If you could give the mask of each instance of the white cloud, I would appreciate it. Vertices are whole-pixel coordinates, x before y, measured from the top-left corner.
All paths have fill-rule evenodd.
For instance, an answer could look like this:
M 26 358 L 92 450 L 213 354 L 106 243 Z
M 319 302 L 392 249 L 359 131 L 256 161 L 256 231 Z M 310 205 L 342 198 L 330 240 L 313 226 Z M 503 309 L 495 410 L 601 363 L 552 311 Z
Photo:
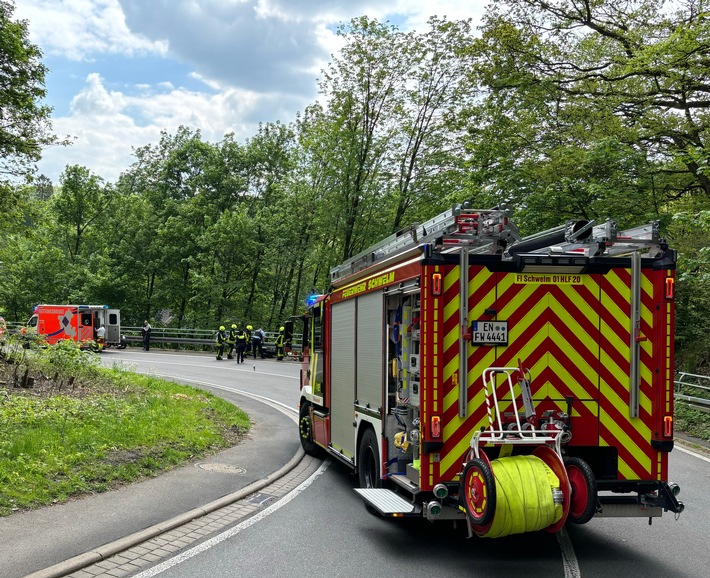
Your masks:
M 239 141 L 253 135 L 260 119 L 255 119 L 257 110 L 274 110 L 279 108 L 272 96 L 236 89 L 228 89 L 215 95 L 178 89 L 160 92 L 149 89 L 138 95 L 127 95 L 119 91 L 109 91 L 104 87 L 102 78 L 93 72 L 87 77 L 85 86 L 73 99 L 69 116 L 55 118 L 54 127 L 56 134 L 70 134 L 74 136 L 74 144 L 67 148 L 51 148 L 45 152 L 40 171 L 55 181 L 67 165 L 78 164 L 89 167 L 94 173 L 113 183 L 135 160 L 132 149 L 159 142 L 162 129 L 174 134 L 181 125 L 200 130 L 204 139 L 213 143 L 221 140 L 226 133 L 233 132 Z
M 98 53 L 114 53 L 131 55 L 145 53 L 165 54 L 167 46 L 163 40 L 152 41 L 138 35 L 127 28 L 123 12 L 117 0 L 25 0 L 17 4 L 15 16 L 30 21 L 30 39 L 41 46 L 46 55 L 59 55 L 74 60 L 86 60 Z
M 486 0 L 23 0 L 16 5 L 15 17 L 29 19 L 31 40 L 66 71 L 65 90 L 72 85 L 69 77 L 85 78 L 85 84 L 71 97 L 71 105 L 54 106 L 70 113 L 53 117 L 55 134 L 76 136 L 74 146 L 46 151 L 39 170 L 55 181 L 67 164 L 82 164 L 111 182 L 133 163 L 132 148 L 157 143 L 162 129 L 172 133 L 182 124 L 201 131 L 206 140 L 217 141 L 230 131 L 240 140 L 252 135 L 259 122 L 292 122 L 296 113 L 318 98 L 316 80 L 341 42 L 333 32 L 338 24 L 364 14 L 381 21 L 390 20 L 402 29 L 426 30 L 426 22 L 432 14 L 451 19 L 479 18 Z M 71 69 L 71 62 L 81 63 L 83 68 Z M 62 82 L 54 75 L 53 83 Z

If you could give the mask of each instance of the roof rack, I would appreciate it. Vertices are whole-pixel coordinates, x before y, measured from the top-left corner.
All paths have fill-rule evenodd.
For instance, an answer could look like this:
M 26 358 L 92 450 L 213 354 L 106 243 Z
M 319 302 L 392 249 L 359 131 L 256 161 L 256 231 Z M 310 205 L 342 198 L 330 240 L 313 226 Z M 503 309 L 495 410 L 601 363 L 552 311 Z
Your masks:
M 584 256 L 618 256 L 640 251 L 647 251 L 652 257 L 663 251 L 666 243 L 660 237 L 660 221 L 655 221 L 619 232 L 616 221 L 608 219 L 603 223 L 597 224 L 593 221 L 589 222 L 566 234 L 564 243 L 554 243 L 528 251 L 516 251 L 516 246 L 510 247 L 510 254 L 525 252 L 552 256 L 556 255 L 569 254 Z
M 333 283 L 362 271 L 376 263 L 385 263 L 388 259 L 399 258 L 410 252 L 414 255 L 421 245 L 428 244 L 439 245 L 443 251 L 457 247 L 469 247 L 470 253 L 481 254 L 485 253 L 502 254 L 508 261 L 518 254 L 593 256 L 617 256 L 645 250 L 653 257 L 666 249 L 665 242 L 659 237 L 660 223 L 656 221 L 620 232 L 615 221 L 609 219 L 598 225 L 595 221 L 571 220 L 565 224 L 522 238 L 516 226 L 509 219 L 509 209 L 505 207 L 496 207 L 492 209 L 472 209 L 465 203 L 454 207 L 421 224 L 415 224 L 382 240 L 330 270 L 331 279 Z
M 501 252 L 505 245 L 500 242 L 510 238 L 519 239 L 517 228 L 509 219 L 508 208 L 497 208 L 484 210 L 472 209 L 465 203 L 454 207 L 421 224 L 415 224 L 386 238 L 331 269 L 331 282 L 335 282 L 365 269 L 376 263 L 381 263 L 392 257 L 398 257 L 416 249 L 423 244 L 431 243 L 447 245 L 466 245 L 493 248 L 497 252 Z

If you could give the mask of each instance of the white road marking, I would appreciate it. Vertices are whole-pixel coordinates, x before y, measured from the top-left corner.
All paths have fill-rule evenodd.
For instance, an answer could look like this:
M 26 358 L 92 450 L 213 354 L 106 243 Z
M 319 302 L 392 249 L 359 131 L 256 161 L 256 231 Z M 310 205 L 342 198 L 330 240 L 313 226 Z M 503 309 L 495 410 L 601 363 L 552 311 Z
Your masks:
M 323 473 L 330 463 L 329 459 L 310 477 L 285 497 L 251 518 L 229 530 L 173 558 L 139 574 L 134 578 L 150 578 L 214 546 L 256 523 L 292 500 L 296 497 Z M 294 416 L 295 410 L 287 405 L 266 397 L 241 390 L 234 389 L 218 384 L 197 380 L 193 380 L 169 374 L 153 374 L 157 377 L 171 378 L 183 381 L 207 386 L 243 395 L 269 404 L 296 421 Z M 557 538 L 561 551 L 565 578 L 582 578 L 575 552 L 569 537 L 564 527 L 557 534 Z M 681 450 L 704 459 L 708 459 L 687 450 Z
M 232 537 L 244 530 L 255 524 L 267 516 L 273 513 L 290 502 L 311 485 L 316 479 L 322 475 L 330 464 L 330 460 L 326 460 L 312 475 L 296 488 L 277 502 L 266 508 L 262 511 L 234 527 L 182 553 L 135 576 L 134 578 L 149 578 L 157 575 L 217 545 L 223 541 Z
M 707 462 L 710 463 L 710 458 L 709 458 L 698 453 L 692 451 L 678 444 L 673 447 L 674 448 L 694 457 Z
M 182 366 L 193 367 L 206 367 L 212 369 L 215 367 L 211 364 L 181 363 L 176 363 L 168 361 L 151 361 L 147 363 L 158 365 Z M 291 376 L 280 373 L 275 373 L 263 371 L 259 371 L 260 376 L 261 375 L 273 376 L 282 378 L 299 380 L 299 376 Z M 253 374 L 255 370 L 238 367 L 231 367 L 227 364 L 223 365 L 219 365 L 220 369 L 228 369 L 234 371 L 248 372 Z M 153 374 L 149 371 L 141 371 L 135 370 L 139 373 L 149 375 Z M 126 360 L 125 363 L 129 363 L 133 360 Z
M 293 414 L 297 414 L 297 410 L 288 405 L 270 398 L 242 390 L 240 390 L 214 383 L 190 379 L 175 375 L 153 373 L 154 377 L 169 378 L 185 382 L 203 385 L 241 395 L 263 402 L 277 409 L 292 419 L 297 422 L 297 418 Z
M 564 574 L 565 578 L 581 578 L 581 573 L 573 546 L 564 526 L 557 534 L 557 538 L 561 551 L 563 563 Z

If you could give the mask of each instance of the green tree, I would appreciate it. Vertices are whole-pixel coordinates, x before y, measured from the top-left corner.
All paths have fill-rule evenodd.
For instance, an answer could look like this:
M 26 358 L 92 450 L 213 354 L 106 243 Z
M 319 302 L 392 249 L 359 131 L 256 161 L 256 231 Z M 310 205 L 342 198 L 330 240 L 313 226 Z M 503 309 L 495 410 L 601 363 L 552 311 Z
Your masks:
M 61 232 L 71 263 L 76 262 L 81 250 L 87 231 L 98 224 L 101 218 L 109 209 L 112 199 L 109 189 L 102 179 L 85 167 L 75 165 L 67 167 L 60 177 L 60 191 L 52 196 L 52 204 L 58 228 Z
M 329 97 L 327 116 L 328 128 L 320 134 L 326 139 L 320 145 L 330 151 L 328 164 L 332 174 L 332 203 L 337 205 L 330 214 L 337 215 L 338 241 L 342 249 L 341 256 L 345 260 L 363 248 L 375 235 L 383 232 L 382 203 L 384 196 L 380 179 L 388 150 L 394 135 L 394 111 L 400 106 L 407 75 L 406 52 L 403 40 L 393 27 L 362 17 L 340 28 L 339 33 L 347 41 L 339 56 L 334 59 L 321 82 L 321 92 Z
M 710 197 L 710 182 L 706 173 L 708 154 L 707 110 L 710 105 L 710 87 L 707 83 L 707 63 L 710 57 L 709 28 L 702 1 L 673 2 L 661 0 L 601 0 L 580 2 L 565 0 L 504 0 L 492 6 L 485 19 L 483 29 L 484 57 L 478 70 L 491 92 L 517 99 L 540 113 L 533 126 L 539 130 L 529 133 L 527 140 L 537 144 L 544 135 L 575 137 L 581 147 L 599 138 L 616 140 L 615 150 L 632 147 L 638 160 L 636 169 L 656 178 L 656 191 L 670 199 L 686 193 L 699 193 Z
M 30 42 L 27 21 L 13 19 L 15 4 L 8 0 L 0 0 L 0 171 L 1 179 L 0 194 L 9 195 L 6 178 L 29 177 L 34 170 L 34 163 L 39 159 L 43 148 L 57 142 L 56 138 L 51 132 L 51 108 L 41 103 L 46 95 L 44 83 L 47 70 L 41 60 L 42 54 L 39 48 Z

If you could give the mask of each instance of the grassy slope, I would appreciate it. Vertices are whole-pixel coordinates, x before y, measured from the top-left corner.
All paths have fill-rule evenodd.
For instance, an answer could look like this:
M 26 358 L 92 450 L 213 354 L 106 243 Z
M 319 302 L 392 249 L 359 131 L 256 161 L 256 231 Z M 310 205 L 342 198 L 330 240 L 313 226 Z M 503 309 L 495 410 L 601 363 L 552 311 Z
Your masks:
M 33 370 L 36 379 L 30 388 L 15 387 L 18 374 L 17 365 L 0 364 L 0 507 L 0 515 L 7 515 L 14 511 L 60 502 L 81 494 L 106 491 L 119 485 L 157 474 L 187 461 L 235 444 L 250 428 L 250 417 L 237 407 L 207 392 L 165 381 L 124 371 L 93 367 L 78 379 L 66 379 L 58 375 L 48 379 L 41 370 Z

